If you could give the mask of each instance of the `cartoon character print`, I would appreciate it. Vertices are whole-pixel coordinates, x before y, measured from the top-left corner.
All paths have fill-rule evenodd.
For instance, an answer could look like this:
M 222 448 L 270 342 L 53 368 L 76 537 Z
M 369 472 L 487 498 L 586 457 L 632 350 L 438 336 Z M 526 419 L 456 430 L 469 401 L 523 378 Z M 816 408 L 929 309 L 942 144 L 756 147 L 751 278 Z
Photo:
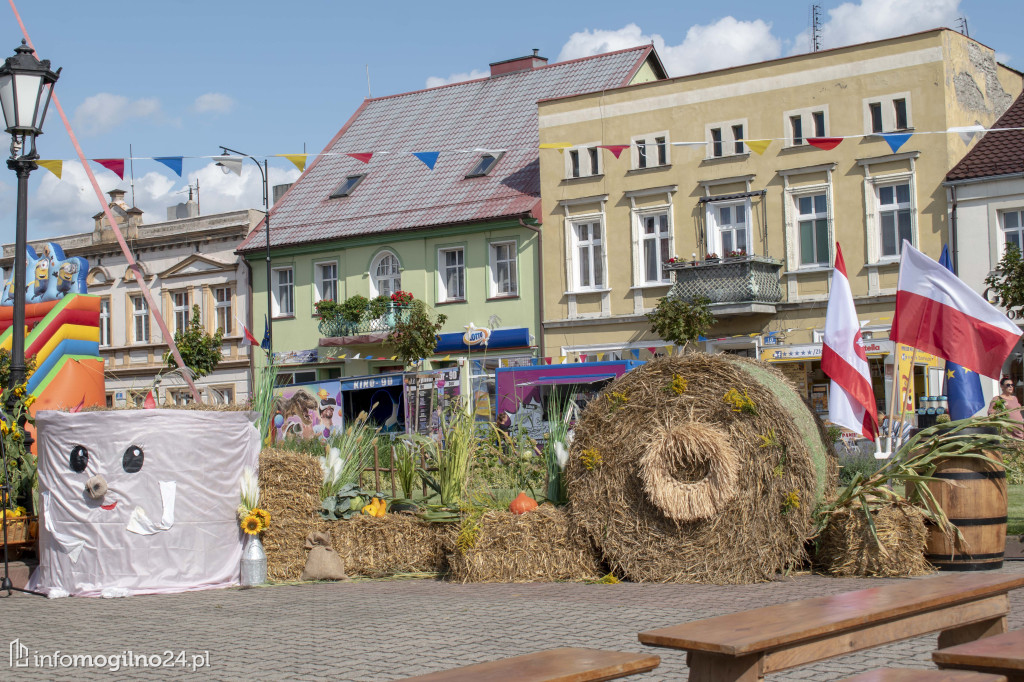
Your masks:
M 41 258 L 35 262 L 33 269 L 34 277 L 31 282 L 31 297 L 41 301 L 47 292 L 51 280 L 50 265 L 49 259 L 45 258 Z
M 79 270 L 79 264 L 71 260 L 65 260 L 58 266 L 56 278 L 57 282 L 56 290 L 58 298 L 62 298 L 66 295 L 71 292 L 75 284 L 75 277 Z

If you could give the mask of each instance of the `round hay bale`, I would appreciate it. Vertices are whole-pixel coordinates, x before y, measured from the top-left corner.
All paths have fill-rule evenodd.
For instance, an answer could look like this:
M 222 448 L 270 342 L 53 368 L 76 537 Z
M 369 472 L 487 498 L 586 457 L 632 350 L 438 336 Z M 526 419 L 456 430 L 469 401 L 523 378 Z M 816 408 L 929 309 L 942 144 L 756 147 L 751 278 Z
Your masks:
M 655 360 L 614 380 L 587 406 L 577 425 L 571 453 L 565 472 L 570 502 L 570 521 L 589 536 L 614 572 L 632 581 L 742 583 L 766 580 L 805 561 L 804 542 L 811 532 L 811 511 L 835 485 L 836 467 L 823 440 L 821 423 L 778 371 L 765 364 L 725 355 L 696 354 Z
M 446 555 L 454 545 L 457 525 L 445 523 L 427 523 L 412 515 L 389 513 L 382 517 L 373 517 L 366 515 L 355 516 L 351 519 L 329 522 L 334 548 L 343 559 L 349 574 L 371 577 L 381 577 L 398 573 L 421 572 L 442 572 L 446 570 Z
M 924 513 L 916 507 L 905 503 L 884 505 L 872 511 L 872 517 L 880 547 L 868 524 L 862 507 L 842 508 L 829 515 L 828 523 L 818 539 L 815 560 L 816 568 L 837 577 L 861 576 L 888 577 L 924 575 L 935 571 L 924 557 L 928 533 L 924 520 Z
M 573 531 L 564 512 L 549 504 L 545 504 L 530 512 L 518 515 L 503 511 L 489 511 L 480 516 L 472 515 L 463 520 L 454 549 L 448 558 L 450 570 L 449 579 L 460 582 L 534 582 L 579 581 L 596 579 L 602 575 L 600 561 L 588 539 Z
M 320 465 L 316 458 L 306 454 L 283 449 L 267 448 L 260 453 L 259 480 L 261 495 L 260 503 L 271 515 L 271 523 L 262 538 L 268 566 L 268 578 L 272 580 L 299 580 L 306 561 L 305 541 L 310 532 L 328 530 L 331 526 L 318 515 L 321 505 L 320 492 L 322 473 Z

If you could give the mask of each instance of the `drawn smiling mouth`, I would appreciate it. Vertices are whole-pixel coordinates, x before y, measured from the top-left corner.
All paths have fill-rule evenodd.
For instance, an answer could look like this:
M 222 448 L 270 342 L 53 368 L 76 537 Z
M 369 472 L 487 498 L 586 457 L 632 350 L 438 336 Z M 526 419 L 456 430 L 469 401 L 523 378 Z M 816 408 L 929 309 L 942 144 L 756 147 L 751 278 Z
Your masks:
M 115 501 L 107 505 L 101 505 L 101 509 L 108 510 L 112 510 L 116 507 L 117 503 L 117 501 Z

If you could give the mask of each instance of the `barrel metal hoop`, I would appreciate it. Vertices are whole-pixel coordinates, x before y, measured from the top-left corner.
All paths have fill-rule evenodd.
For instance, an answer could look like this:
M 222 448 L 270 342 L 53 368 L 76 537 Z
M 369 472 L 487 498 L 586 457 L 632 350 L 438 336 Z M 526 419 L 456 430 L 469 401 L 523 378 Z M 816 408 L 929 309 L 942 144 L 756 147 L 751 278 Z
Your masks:
M 1007 524 L 1008 519 L 1007 515 L 1000 517 L 978 518 L 952 518 L 948 519 L 951 524 L 960 527 L 981 526 Z
M 992 479 L 1006 479 L 1006 473 L 1004 469 L 999 471 L 969 472 L 936 472 L 932 474 L 933 478 L 952 480 Z
M 948 554 L 926 554 L 924 558 L 933 563 L 937 562 L 946 563 L 960 559 L 967 560 L 982 560 L 1004 558 L 1004 552 L 999 552 L 995 553 L 975 554 L 960 554 L 956 555 L 951 559 Z

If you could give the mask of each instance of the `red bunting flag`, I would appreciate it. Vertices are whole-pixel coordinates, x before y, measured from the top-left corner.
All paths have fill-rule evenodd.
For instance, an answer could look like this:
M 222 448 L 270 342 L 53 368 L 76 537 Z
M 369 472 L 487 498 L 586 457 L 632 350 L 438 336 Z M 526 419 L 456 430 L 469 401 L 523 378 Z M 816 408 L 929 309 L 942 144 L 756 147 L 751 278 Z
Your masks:
M 609 150 L 615 157 L 617 159 L 619 158 L 622 152 L 630 147 L 630 145 L 598 145 L 598 147 Z
M 351 153 L 347 155 L 364 163 L 369 163 L 374 153 Z
M 806 140 L 808 144 L 826 151 L 831 150 L 838 146 L 843 140 L 845 138 L 837 137 L 808 137 Z
M 118 175 L 120 179 L 124 180 L 124 169 L 125 163 L 123 158 L 121 159 L 91 159 L 95 162 Z
M 156 403 L 152 390 L 147 395 L 144 401 L 143 409 L 156 409 Z
M 654 347 L 648 347 L 647 349 L 651 354 L 652 356 L 656 355 L 656 348 Z
M 550 357 L 545 357 L 544 359 L 546 363 L 546 364 L 550 365 L 552 362 L 552 358 Z

